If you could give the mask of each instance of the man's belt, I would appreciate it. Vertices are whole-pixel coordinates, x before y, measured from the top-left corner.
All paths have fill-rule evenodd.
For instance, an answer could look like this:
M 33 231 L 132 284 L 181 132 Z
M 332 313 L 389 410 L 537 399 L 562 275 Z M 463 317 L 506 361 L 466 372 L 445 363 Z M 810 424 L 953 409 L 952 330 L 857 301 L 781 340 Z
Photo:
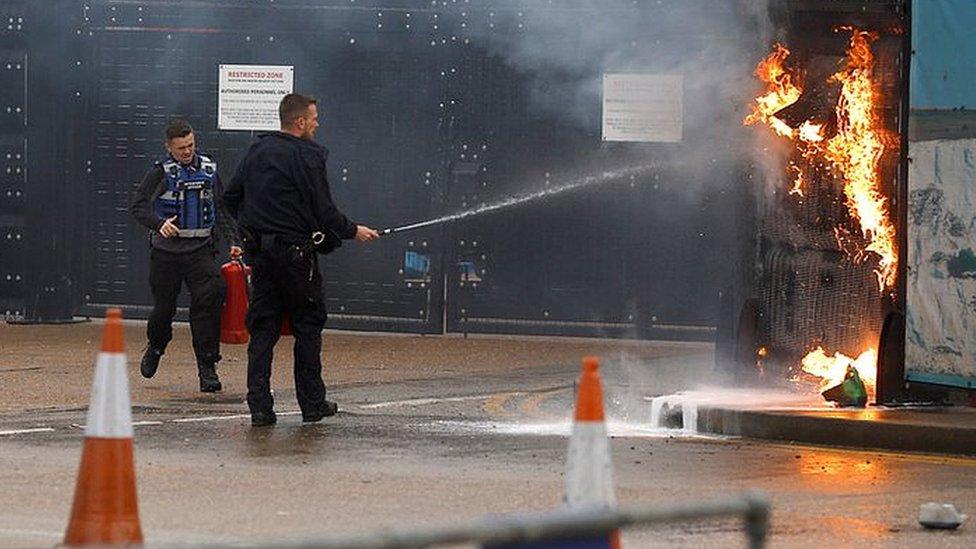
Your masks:
M 308 239 L 296 241 L 285 239 L 282 235 L 272 234 L 260 234 L 241 225 L 240 232 L 246 248 L 257 252 L 269 250 L 273 248 L 280 248 L 295 247 L 304 253 L 312 253 L 327 254 L 341 246 L 342 242 L 340 237 L 330 229 L 313 232 Z

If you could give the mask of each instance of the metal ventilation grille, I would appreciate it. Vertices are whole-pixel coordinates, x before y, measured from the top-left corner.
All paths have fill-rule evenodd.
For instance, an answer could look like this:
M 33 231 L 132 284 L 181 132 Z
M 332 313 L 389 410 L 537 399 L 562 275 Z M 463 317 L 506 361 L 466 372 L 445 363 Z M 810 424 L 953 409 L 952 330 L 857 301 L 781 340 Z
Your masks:
M 789 352 L 800 353 L 821 344 L 830 349 L 858 349 L 868 342 L 877 341 L 883 321 L 884 301 L 878 292 L 871 266 L 863 265 L 856 266 L 837 256 L 817 251 L 792 251 L 784 247 L 778 247 L 767 251 L 763 258 L 763 285 L 760 295 L 762 340 L 771 348 Z

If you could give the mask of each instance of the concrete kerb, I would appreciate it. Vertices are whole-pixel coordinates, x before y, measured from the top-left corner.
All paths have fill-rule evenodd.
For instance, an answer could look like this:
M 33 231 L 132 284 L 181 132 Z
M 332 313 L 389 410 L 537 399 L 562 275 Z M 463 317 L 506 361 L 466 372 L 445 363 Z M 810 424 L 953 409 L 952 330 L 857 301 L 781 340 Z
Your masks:
M 806 413 L 795 411 L 755 410 L 701 406 L 698 411 L 698 431 L 702 433 L 819 445 L 939 454 L 976 456 L 976 424 L 954 426 L 893 421 L 844 418 L 841 414 Z M 899 412 L 888 410 L 892 415 Z

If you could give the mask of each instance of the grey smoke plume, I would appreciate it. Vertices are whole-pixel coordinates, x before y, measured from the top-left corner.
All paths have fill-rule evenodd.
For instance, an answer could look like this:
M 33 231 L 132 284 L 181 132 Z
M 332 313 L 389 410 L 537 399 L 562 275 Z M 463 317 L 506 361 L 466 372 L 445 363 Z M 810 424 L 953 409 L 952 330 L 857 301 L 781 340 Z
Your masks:
M 679 2 L 643 1 L 627 5 L 599 0 L 574 2 L 574 9 L 565 9 L 550 1 L 545 9 L 494 11 L 495 27 L 508 30 L 475 38 L 484 40 L 490 52 L 500 56 L 529 77 L 536 106 L 553 114 L 568 117 L 580 125 L 591 126 L 602 97 L 602 76 L 604 72 L 683 75 L 685 90 L 685 130 L 690 133 L 719 124 L 733 123 L 756 86 L 751 74 L 756 59 L 765 49 L 771 35 L 767 1 L 715 0 Z

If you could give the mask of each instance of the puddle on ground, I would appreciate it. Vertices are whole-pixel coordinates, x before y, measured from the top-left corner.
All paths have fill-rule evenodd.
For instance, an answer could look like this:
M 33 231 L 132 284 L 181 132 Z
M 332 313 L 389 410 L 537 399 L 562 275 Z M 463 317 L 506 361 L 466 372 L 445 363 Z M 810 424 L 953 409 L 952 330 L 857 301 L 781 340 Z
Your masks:
M 666 395 L 642 397 L 622 408 L 618 402 L 610 406 L 607 430 L 609 436 L 634 437 L 674 437 L 721 439 L 726 437 L 698 432 L 698 412 L 701 407 L 716 407 L 757 410 L 767 409 L 786 410 L 833 410 L 817 395 L 803 394 L 782 390 L 756 389 L 733 389 L 717 388 L 687 391 Z M 568 419 L 562 421 L 527 421 L 523 422 L 440 420 L 422 424 L 422 428 L 437 432 L 540 436 L 569 436 L 572 422 Z

